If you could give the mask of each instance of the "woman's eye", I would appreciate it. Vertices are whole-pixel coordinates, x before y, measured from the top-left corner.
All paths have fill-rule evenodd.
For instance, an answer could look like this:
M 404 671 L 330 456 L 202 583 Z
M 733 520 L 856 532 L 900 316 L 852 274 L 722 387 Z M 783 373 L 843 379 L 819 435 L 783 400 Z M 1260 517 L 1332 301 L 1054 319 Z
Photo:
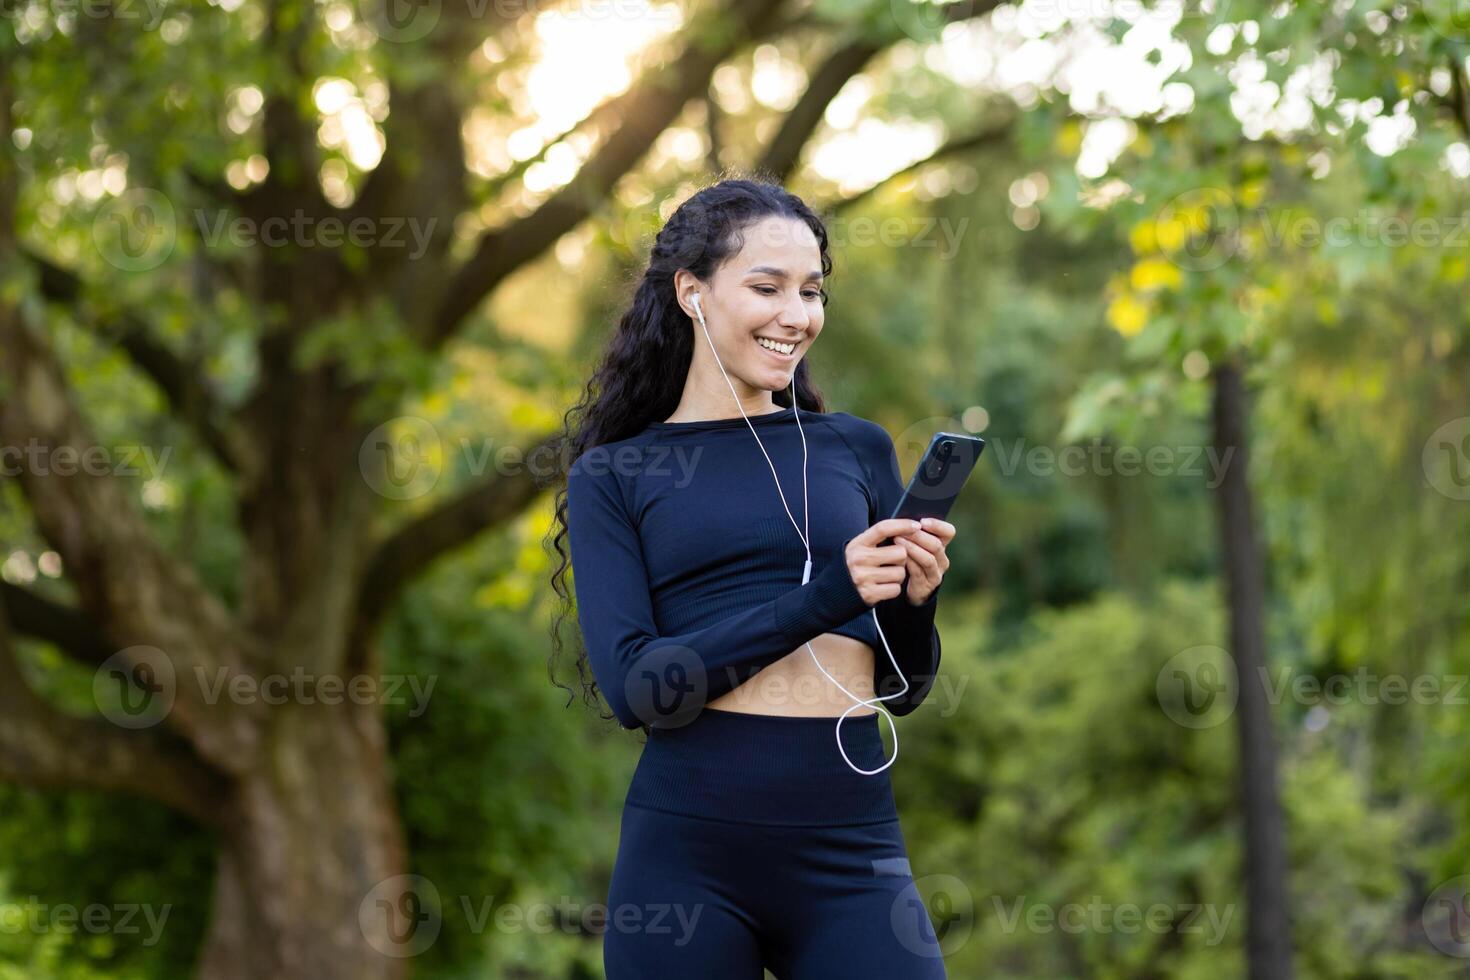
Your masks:
M 778 294 L 780 290 L 767 286 L 759 286 L 754 287 L 760 294 L 769 296 Z M 820 292 L 807 291 L 802 294 L 804 298 L 810 301 L 815 301 L 820 299 Z

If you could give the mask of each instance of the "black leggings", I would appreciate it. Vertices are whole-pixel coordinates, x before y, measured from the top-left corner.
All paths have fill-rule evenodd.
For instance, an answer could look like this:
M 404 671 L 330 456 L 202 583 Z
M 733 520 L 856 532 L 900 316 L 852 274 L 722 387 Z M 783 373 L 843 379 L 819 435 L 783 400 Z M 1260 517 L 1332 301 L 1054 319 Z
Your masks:
M 836 980 L 840 978 L 939 980 L 946 977 L 940 946 L 912 877 L 887 772 L 860 776 L 842 760 L 833 734 L 836 718 L 791 718 L 705 709 L 683 728 L 651 730 L 624 803 L 618 853 L 608 896 L 604 960 L 607 980 L 762 980 L 766 968 L 781 980 Z M 885 762 L 877 714 L 851 715 L 842 725 L 842 744 L 855 766 L 871 771 Z

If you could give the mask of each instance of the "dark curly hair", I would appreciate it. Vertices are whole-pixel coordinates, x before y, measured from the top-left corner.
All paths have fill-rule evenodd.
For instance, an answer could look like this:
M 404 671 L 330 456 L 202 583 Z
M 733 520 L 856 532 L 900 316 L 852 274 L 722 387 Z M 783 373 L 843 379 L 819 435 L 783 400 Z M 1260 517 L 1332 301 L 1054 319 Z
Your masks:
M 565 413 L 560 457 L 568 466 L 593 447 L 630 437 L 673 414 L 680 401 L 693 353 L 694 325 L 677 303 L 673 276 L 681 267 L 708 283 L 718 268 L 744 246 L 743 229 L 770 216 L 789 217 L 807 223 L 818 241 L 824 278 L 833 270 L 825 223 L 804 201 L 768 179 L 725 178 L 698 191 L 678 206 L 655 237 L 647 267 L 578 403 Z M 560 634 L 575 605 L 567 585 L 567 487 L 563 471 L 556 492 L 555 519 L 546 537 L 560 558 L 550 580 L 559 599 L 551 628 L 552 652 L 548 659 L 548 676 L 574 700 L 574 689 L 557 681 L 556 666 L 563 649 Z M 819 413 L 826 411 L 823 397 L 810 378 L 809 358 L 802 358 L 793 377 L 798 408 Z M 586 704 L 599 706 L 598 690 L 579 634 L 577 669 Z M 774 403 L 790 408 L 790 389 L 771 393 Z M 819 294 L 824 308 L 829 299 L 825 287 Z

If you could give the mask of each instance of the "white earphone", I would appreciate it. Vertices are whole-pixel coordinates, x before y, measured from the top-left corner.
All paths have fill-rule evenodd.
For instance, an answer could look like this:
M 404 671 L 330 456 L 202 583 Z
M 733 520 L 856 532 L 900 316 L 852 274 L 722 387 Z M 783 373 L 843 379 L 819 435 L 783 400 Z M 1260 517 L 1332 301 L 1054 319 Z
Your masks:
M 903 681 L 904 687 L 896 693 L 871 699 L 863 699 L 852 693 L 823 667 L 809 641 L 805 645 L 813 660 L 824 675 L 855 703 L 840 716 L 835 727 L 837 746 L 845 762 L 856 772 L 862 775 L 876 775 L 891 766 L 898 756 L 898 735 L 892 715 L 877 702 L 902 697 L 909 689 L 909 684 L 897 662 L 878 622 L 877 609 L 873 608 L 871 612 L 881 640 L 895 671 Z M 894 743 L 893 757 L 875 770 L 865 770 L 855 766 L 847 755 L 841 741 L 841 726 L 851 712 L 862 706 L 875 707 L 888 720 Z M 766 458 L 774 478 L 783 505 L 806 550 L 806 557 L 802 579 L 803 586 L 809 581 L 812 567 L 809 533 L 809 510 L 807 498 L 807 449 L 797 407 L 794 372 L 792 376 L 792 408 L 803 444 L 803 490 L 805 533 L 797 525 L 786 502 L 774 465 L 759 438 L 719 357 L 704 317 L 698 292 L 693 292 L 691 299 L 714 356 L 735 398 L 737 406 Z

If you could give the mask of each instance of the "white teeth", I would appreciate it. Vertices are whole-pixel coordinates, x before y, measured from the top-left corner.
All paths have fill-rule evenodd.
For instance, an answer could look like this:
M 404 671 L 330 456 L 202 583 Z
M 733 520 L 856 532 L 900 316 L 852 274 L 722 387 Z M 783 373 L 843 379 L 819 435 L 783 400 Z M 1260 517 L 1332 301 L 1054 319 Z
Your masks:
M 757 342 L 762 346 L 780 353 L 788 355 L 794 352 L 796 344 L 783 344 L 770 340 L 766 338 L 758 337 Z

